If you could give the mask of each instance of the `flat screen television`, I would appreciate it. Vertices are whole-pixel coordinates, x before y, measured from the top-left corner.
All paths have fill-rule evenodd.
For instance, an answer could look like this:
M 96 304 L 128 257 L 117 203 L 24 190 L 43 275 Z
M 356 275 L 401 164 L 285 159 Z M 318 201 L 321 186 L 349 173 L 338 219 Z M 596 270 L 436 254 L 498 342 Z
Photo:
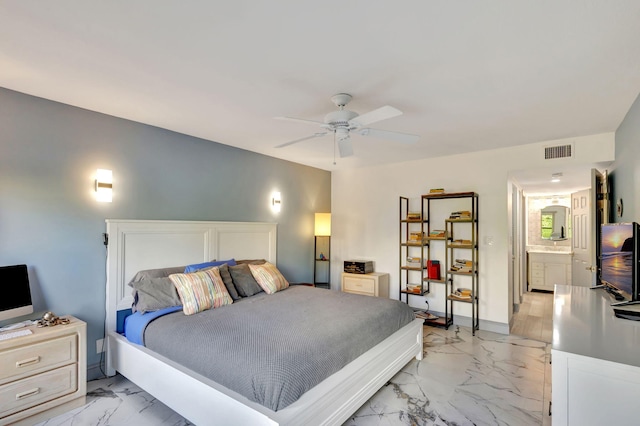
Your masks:
M 601 244 L 600 284 L 613 289 L 622 295 L 625 299 L 621 304 L 632 302 L 640 302 L 640 292 L 638 276 L 640 269 L 638 265 L 640 248 L 640 228 L 638 223 L 615 223 L 602 225 Z
M 0 267 L 0 289 L 2 289 L 2 295 L 0 298 L 0 321 L 14 318 L 33 313 L 33 308 L 29 281 L 27 269 L 27 265 L 14 265 L 10 266 L 4 266 Z

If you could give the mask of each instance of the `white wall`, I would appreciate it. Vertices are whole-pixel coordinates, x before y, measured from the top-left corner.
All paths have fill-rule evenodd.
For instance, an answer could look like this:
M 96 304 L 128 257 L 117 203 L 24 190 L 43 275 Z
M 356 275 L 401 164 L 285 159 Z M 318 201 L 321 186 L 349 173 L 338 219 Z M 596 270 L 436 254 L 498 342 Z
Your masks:
M 614 222 L 640 222 L 640 197 L 637 193 L 640 189 L 640 95 L 639 95 L 625 117 L 616 132 L 616 160 L 613 166 L 611 175 L 613 190 L 613 199 L 612 208 L 616 210 L 616 205 L 621 199 L 623 207 L 622 215 L 614 214 Z
M 480 309 L 481 328 L 490 322 L 498 325 L 495 329 L 504 328 L 509 322 L 508 270 L 509 252 L 507 209 L 508 197 L 507 175 L 510 171 L 550 167 L 550 163 L 580 165 L 603 161 L 614 161 L 614 132 L 599 135 L 536 143 L 517 147 L 407 162 L 399 164 L 332 172 L 332 283 L 339 283 L 343 260 L 364 258 L 375 261 L 376 271 L 391 273 L 391 298 L 398 298 L 399 268 L 399 196 L 406 196 L 417 200 L 431 188 L 442 187 L 448 192 L 476 191 L 479 195 L 479 221 L 480 253 L 479 257 Z M 575 157 L 570 159 L 544 160 L 544 146 L 575 142 Z M 442 287 L 440 292 L 426 296 L 433 311 L 444 311 L 444 295 Z M 470 305 L 457 303 L 456 315 L 470 316 Z M 423 302 L 417 296 L 411 296 L 410 305 L 424 307 Z M 487 244 L 486 237 L 492 238 L 492 245 Z

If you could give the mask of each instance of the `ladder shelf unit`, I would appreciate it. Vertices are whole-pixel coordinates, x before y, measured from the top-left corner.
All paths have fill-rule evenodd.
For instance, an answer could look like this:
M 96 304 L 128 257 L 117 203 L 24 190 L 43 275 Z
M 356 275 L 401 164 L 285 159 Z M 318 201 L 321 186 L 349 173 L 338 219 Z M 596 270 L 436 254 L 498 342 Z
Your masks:
M 400 196 L 400 213 L 399 252 L 400 278 L 399 299 L 409 303 L 410 296 L 433 297 L 431 283 L 444 285 L 444 309 L 440 317 L 433 320 L 425 319 L 425 324 L 447 328 L 453 324 L 455 301 L 471 305 L 471 317 L 473 335 L 479 327 L 478 300 L 478 194 L 471 192 L 443 193 L 421 195 L 419 209 L 410 210 L 410 199 Z M 449 218 L 443 221 L 444 229 L 436 229 L 432 213 L 437 210 L 441 218 L 443 214 L 442 206 L 438 207 L 437 201 L 448 199 L 463 199 L 463 203 L 469 210 L 446 213 Z M 466 238 L 456 238 L 461 234 Z

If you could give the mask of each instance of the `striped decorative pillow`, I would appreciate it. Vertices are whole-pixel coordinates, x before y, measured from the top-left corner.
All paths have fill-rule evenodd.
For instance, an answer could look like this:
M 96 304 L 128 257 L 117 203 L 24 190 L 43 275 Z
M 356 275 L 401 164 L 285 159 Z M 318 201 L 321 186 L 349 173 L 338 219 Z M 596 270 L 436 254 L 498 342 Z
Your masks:
M 248 265 L 254 278 L 267 294 L 271 294 L 289 287 L 289 283 L 288 282 L 276 267 L 276 266 L 268 262 L 260 265 L 249 264 Z
M 221 277 L 218 268 L 215 267 L 207 270 L 193 273 L 173 274 L 169 276 L 171 280 L 176 288 L 183 305 L 183 311 L 185 315 L 191 315 L 208 309 L 215 308 L 234 303 L 227 290 Z

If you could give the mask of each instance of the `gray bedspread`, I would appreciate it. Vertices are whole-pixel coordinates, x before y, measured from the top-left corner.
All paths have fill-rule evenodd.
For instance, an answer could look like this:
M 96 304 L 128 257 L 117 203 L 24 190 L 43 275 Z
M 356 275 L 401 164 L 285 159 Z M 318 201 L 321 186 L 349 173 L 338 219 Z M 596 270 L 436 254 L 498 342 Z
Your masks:
M 144 335 L 146 347 L 234 391 L 275 411 L 283 408 L 294 402 L 304 393 L 414 319 L 413 310 L 401 301 L 349 294 L 304 286 L 292 286 L 287 289 L 271 295 L 260 293 L 229 305 L 186 317 L 181 311 L 158 318 L 149 324 Z

